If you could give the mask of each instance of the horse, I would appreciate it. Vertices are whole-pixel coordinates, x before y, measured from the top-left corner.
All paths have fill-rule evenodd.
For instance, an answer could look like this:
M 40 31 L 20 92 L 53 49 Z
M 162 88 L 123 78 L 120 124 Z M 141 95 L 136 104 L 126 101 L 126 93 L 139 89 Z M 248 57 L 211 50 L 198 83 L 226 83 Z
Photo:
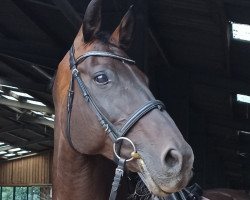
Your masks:
M 53 175 L 53 200 L 67 200 L 71 199 L 78 200 L 99 200 L 107 199 L 117 192 L 117 188 L 125 167 L 129 171 L 139 174 L 145 182 L 146 186 L 154 196 L 165 197 L 184 188 L 189 181 L 194 158 L 193 152 L 190 146 L 185 140 L 174 122 L 165 109 L 163 103 L 155 98 L 149 89 L 149 81 L 145 74 L 137 68 L 134 61 L 129 58 L 125 51 L 129 48 L 133 36 L 135 21 L 131 6 L 113 33 L 109 35 L 100 31 L 101 21 L 101 0 L 91 0 L 85 12 L 82 25 L 74 40 L 72 47 L 59 64 L 52 92 L 55 109 Z M 117 199 L 121 200 L 128 199 L 129 186 L 122 182 Z

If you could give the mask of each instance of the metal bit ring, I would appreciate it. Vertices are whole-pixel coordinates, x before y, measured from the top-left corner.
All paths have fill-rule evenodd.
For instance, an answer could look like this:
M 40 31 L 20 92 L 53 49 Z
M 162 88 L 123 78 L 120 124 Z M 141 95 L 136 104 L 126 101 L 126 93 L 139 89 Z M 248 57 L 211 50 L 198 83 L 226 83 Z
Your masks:
M 120 137 L 120 139 L 119 137 L 113 145 L 113 150 L 115 155 L 118 159 L 122 158 L 117 154 L 116 149 L 116 143 L 120 140 L 125 140 L 129 142 L 132 146 L 133 148 L 133 152 L 136 152 L 136 149 L 134 144 L 129 138 L 125 137 Z M 132 161 L 134 158 L 135 157 L 132 157 L 128 159 L 127 158 L 126 162 Z

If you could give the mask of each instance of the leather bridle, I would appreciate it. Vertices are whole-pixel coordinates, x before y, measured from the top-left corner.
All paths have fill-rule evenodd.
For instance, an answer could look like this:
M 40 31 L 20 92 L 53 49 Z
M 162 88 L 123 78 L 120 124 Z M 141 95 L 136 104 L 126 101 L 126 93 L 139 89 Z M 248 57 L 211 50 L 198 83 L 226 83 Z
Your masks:
M 114 143 L 114 145 L 119 141 L 119 142 L 124 139 L 130 142 L 134 148 L 134 151 L 136 151 L 132 141 L 125 136 L 133 125 L 145 115 L 152 110 L 156 108 L 162 111 L 165 107 L 161 101 L 157 100 L 152 100 L 147 103 L 137 110 L 131 115 L 120 129 L 117 129 L 105 116 L 93 99 L 90 94 L 87 88 L 79 74 L 79 71 L 77 70 L 77 66 L 79 62 L 83 62 L 86 58 L 95 56 L 102 57 L 108 57 L 119 60 L 124 63 L 131 64 L 135 64 L 135 61 L 112 53 L 100 51 L 91 51 L 86 53 L 82 55 L 76 59 L 74 57 L 75 50 L 73 44 L 70 50 L 70 59 L 71 79 L 68 92 L 67 113 L 67 138 L 69 143 L 72 148 L 76 150 L 72 142 L 70 134 L 70 123 L 71 113 L 73 98 L 73 79 L 75 79 L 82 93 L 83 97 L 90 106 L 92 110 L 95 114 L 97 118 L 101 125 L 108 134 L 111 139 Z M 125 164 L 126 160 L 123 158 L 119 157 L 118 166 L 115 173 L 114 181 L 112 185 L 112 188 L 109 199 L 111 200 L 115 200 L 120 181 L 121 177 L 122 177 Z M 132 160 L 131 158 L 127 160 Z M 118 150 L 119 153 L 119 147 Z
M 141 119 L 145 115 L 153 109 L 157 108 L 161 111 L 165 109 L 165 105 L 159 100 L 154 100 L 150 101 L 137 110 L 131 115 L 120 129 L 117 129 L 105 116 L 99 108 L 91 96 L 87 88 L 79 74 L 77 67 L 78 63 L 83 61 L 87 58 L 93 56 L 104 57 L 108 57 L 119 60 L 124 63 L 135 64 L 133 60 L 107 52 L 99 51 L 91 51 L 84 54 L 80 56 L 76 59 L 74 57 L 74 46 L 72 45 L 70 52 L 70 59 L 71 79 L 68 92 L 67 111 L 67 139 L 71 147 L 77 151 L 74 146 L 71 139 L 70 132 L 70 124 L 71 112 L 74 94 L 73 89 L 73 79 L 75 79 L 82 93 L 83 97 L 89 104 L 91 108 L 95 114 L 98 120 L 104 129 L 108 134 L 114 143 L 114 150 L 115 160 L 118 166 L 117 166 L 111 191 L 110 195 L 109 200 L 115 200 L 120 182 L 121 178 L 123 174 L 125 163 L 133 159 L 134 158 L 127 159 L 121 158 L 118 154 L 120 151 L 121 143 L 117 144 L 123 140 L 127 140 L 132 146 L 134 150 L 134 153 L 136 153 L 136 149 L 133 143 L 130 139 L 125 136 L 133 125 Z M 192 191 L 192 188 L 186 188 L 178 192 L 171 195 L 165 199 L 172 200 L 179 200 L 196 199 L 200 198 L 198 193 Z M 138 173 L 144 183 L 146 182 L 139 172 Z M 196 188 L 199 186 L 195 185 L 191 186 Z M 154 197 L 154 200 L 159 199 L 156 197 Z M 116 143 L 118 148 L 115 148 Z

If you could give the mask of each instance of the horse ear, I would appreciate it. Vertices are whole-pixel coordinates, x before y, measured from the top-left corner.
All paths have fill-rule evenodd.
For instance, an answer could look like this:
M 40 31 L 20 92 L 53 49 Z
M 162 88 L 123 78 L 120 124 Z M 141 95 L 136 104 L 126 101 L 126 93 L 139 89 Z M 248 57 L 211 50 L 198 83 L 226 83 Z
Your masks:
M 84 16 L 82 29 L 84 42 L 88 42 L 92 40 L 97 32 L 99 31 L 101 24 L 101 6 L 102 0 L 92 0 L 89 4 L 87 8 Z
M 110 43 L 111 43 L 125 50 L 130 46 L 134 31 L 135 21 L 133 13 L 133 5 L 131 5 L 129 9 L 122 19 L 119 25 L 113 33 L 110 38 Z

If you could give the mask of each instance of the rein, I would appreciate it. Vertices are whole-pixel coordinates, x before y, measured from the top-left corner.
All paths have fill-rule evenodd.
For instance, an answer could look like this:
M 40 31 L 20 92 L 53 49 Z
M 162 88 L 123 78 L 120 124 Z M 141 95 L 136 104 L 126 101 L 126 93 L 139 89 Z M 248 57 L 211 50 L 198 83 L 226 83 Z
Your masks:
M 128 141 L 133 147 L 133 152 L 131 153 L 136 153 L 136 149 L 132 141 L 128 138 L 123 136 L 127 134 L 131 127 L 145 115 L 157 107 L 161 112 L 165 108 L 164 104 L 158 100 L 152 100 L 147 103 L 133 113 L 124 124 L 120 129 L 117 129 L 105 116 L 99 108 L 91 96 L 87 88 L 79 74 L 79 71 L 77 70 L 77 66 L 80 61 L 83 61 L 87 58 L 91 56 L 108 57 L 119 60 L 124 63 L 135 64 L 133 60 L 123 57 L 108 52 L 96 51 L 91 51 L 86 53 L 82 55 L 76 59 L 74 57 L 75 50 L 73 44 L 70 50 L 70 59 L 71 79 L 68 92 L 67 111 L 67 139 L 70 145 L 73 149 L 77 151 L 74 147 L 71 139 L 70 132 L 70 122 L 72 105 L 74 93 L 73 90 L 73 79 L 75 79 L 82 93 L 83 98 L 87 101 L 97 118 L 101 125 L 108 134 L 114 144 L 114 150 L 115 158 L 118 158 L 117 167 L 116 169 L 109 200 L 115 200 L 120 182 L 123 175 L 125 163 L 134 159 L 133 158 L 127 159 L 122 158 L 118 155 L 121 147 L 121 143 L 117 143 L 124 140 Z M 117 144 L 118 150 L 115 145 Z

